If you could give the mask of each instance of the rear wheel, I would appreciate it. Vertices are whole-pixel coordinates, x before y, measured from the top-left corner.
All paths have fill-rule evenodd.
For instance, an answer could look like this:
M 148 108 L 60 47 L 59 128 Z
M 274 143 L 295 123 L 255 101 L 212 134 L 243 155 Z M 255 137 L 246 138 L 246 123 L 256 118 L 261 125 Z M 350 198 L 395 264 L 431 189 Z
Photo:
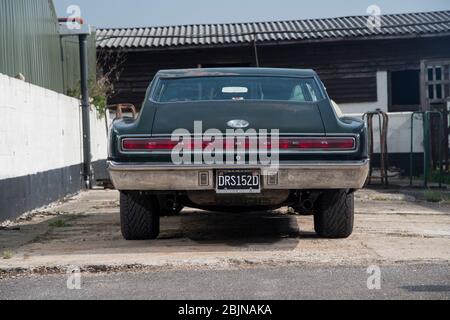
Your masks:
M 121 228 L 123 237 L 127 240 L 146 240 L 155 239 L 158 237 L 160 229 L 160 218 L 157 200 L 154 196 L 150 196 L 144 195 L 138 192 L 120 192 L 120 206 Z
M 323 193 L 316 203 L 314 219 L 315 232 L 321 237 L 328 238 L 347 238 L 352 234 L 354 222 L 354 194 L 347 191 L 349 190 L 331 190 Z

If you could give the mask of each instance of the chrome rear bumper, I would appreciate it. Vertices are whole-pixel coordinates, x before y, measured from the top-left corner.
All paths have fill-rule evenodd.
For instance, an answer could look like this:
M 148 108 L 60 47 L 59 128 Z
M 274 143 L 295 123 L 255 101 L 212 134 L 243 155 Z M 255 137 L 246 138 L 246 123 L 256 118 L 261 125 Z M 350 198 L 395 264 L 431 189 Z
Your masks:
M 222 169 L 267 169 L 266 167 L 250 166 L 210 166 L 204 165 L 176 166 L 169 164 L 165 165 L 153 164 L 123 163 L 107 162 L 112 181 L 117 190 L 168 191 L 215 190 L 215 170 Z M 363 187 L 367 178 L 369 170 L 369 159 L 360 161 L 332 162 L 309 162 L 281 164 L 276 174 L 264 176 L 262 180 L 262 190 L 300 189 L 359 189 Z

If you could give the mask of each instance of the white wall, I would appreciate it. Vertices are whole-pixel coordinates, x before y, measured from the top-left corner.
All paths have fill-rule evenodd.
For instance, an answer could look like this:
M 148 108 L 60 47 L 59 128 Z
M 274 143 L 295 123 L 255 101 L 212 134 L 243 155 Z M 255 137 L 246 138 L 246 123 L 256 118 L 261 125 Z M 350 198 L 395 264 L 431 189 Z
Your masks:
M 388 153 L 409 153 L 411 148 L 411 118 L 412 112 L 399 112 L 397 113 L 388 113 L 389 118 L 388 135 L 387 139 L 388 143 Z M 413 144 L 413 152 L 420 153 L 424 151 L 423 146 L 423 126 L 421 117 L 416 116 L 414 121 Z M 376 115 L 373 120 L 374 128 L 374 153 L 380 153 L 380 135 L 378 118 Z M 346 115 L 359 118 L 363 117 L 363 113 L 359 113 L 355 114 L 346 114 Z
M 388 113 L 389 118 L 388 139 L 388 151 L 391 153 L 410 153 L 411 125 L 411 112 L 396 112 L 394 113 Z M 387 71 L 378 71 L 376 75 L 377 77 L 377 102 L 351 103 L 340 104 L 339 106 L 343 113 L 350 116 L 361 118 L 364 113 L 378 109 L 388 112 L 388 76 Z M 414 152 L 423 152 L 423 138 L 422 119 L 417 119 L 414 123 L 414 131 L 413 148 Z M 374 117 L 374 149 L 376 153 L 380 153 L 379 132 L 378 117 Z
M 107 139 L 108 129 L 106 120 L 104 116 L 102 117 L 99 116 L 95 108 L 91 108 L 90 120 L 91 126 L 91 147 L 92 161 L 94 162 L 99 160 L 103 160 L 107 159 Z
M 0 117 L 1 121 L 0 130 L 0 180 L 33 174 L 70 166 L 82 163 L 82 138 L 81 109 L 79 105 L 79 100 L 0 74 Z M 92 110 L 91 115 L 92 149 L 93 160 L 106 159 L 107 155 L 106 127 L 103 119 L 98 119 L 96 112 Z

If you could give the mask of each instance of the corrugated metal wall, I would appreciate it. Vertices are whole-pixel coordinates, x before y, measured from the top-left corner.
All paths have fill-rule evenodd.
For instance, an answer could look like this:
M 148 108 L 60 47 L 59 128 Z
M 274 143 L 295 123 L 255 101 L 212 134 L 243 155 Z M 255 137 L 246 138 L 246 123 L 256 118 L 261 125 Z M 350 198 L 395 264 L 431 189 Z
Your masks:
M 79 84 L 80 78 L 79 51 L 78 36 L 72 36 L 70 37 L 65 37 L 61 38 L 61 51 L 63 66 L 63 78 L 65 91 L 76 88 Z M 95 34 L 88 38 L 88 49 L 89 57 L 88 61 L 89 67 L 89 79 L 95 79 L 96 73 L 96 51 Z
M 77 37 L 60 38 L 58 31 L 58 22 L 52 0 L 0 0 L 0 72 L 13 77 L 20 73 L 25 76 L 26 81 L 64 94 L 79 82 L 79 61 Z M 90 40 L 90 71 L 91 77 L 95 77 L 95 39 Z

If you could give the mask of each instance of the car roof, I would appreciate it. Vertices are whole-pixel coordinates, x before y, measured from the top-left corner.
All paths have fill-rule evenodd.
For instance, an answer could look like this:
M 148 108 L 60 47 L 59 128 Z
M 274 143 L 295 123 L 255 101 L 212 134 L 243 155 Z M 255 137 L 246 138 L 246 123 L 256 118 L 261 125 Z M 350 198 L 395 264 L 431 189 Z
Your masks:
M 277 68 L 259 68 L 249 67 L 247 68 L 207 68 L 185 69 L 162 70 L 157 73 L 157 77 L 162 78 L 177 78 L 200 77 L 223 76 L 279 76 L 302 77 L 312 77 L 317 75 L 316 72 L 311 69 L 299 69 Z

